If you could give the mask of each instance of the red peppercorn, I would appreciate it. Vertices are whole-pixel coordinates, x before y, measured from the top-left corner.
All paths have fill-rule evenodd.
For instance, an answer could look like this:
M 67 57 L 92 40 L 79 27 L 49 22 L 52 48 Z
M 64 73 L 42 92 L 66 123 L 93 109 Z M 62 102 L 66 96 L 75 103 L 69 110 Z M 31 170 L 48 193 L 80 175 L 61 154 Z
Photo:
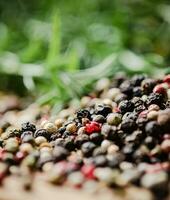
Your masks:
M 85 130 L 87 134 L 90 134 L 94 132 L 100 132 L 101 130 L 101 124 L 100 124 L 97 122 L 89 122 L 91 123 L 87 123 L 85 126 Z
M 95 178 L 94 173 L 95 166 L 91 164 L 92 165 L 84 165 L 81 169 L 82 174 L 84 175 L 86 179 L 94 179 Z
M 163 82 L 170 83 L 170 74 L 169 74 L 165 76 L 163 80 Z
M 162 84 L 159 84 L 155 86 L 153 90 L 154 93 L 165 94 L 166 94 L 166 90 L 163 86 Z

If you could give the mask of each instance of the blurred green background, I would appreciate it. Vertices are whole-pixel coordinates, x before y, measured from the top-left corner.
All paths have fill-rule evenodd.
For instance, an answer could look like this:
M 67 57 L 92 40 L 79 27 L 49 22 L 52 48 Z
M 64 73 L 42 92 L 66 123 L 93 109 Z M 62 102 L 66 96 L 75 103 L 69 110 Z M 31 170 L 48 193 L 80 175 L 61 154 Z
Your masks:
M 77 97 L 88 91 L 94 81 L 103 76 L 112 76 L 118 71 L 123 71 L 129 74 L 139 73 L 158 74 L 168 70 L 170 58 L 170 5 L 169 0 L 80 0 L 64 0 L 0 0 L 0 71 L 1 75 L 0 84 L 0 89 L 13 91 L 19 94 L 31 94 L 43 97 L 40 102 L 63 102 L 73 97 Z M 86 69 L 95 65 L 94 70 Z M 103 64 L 102 61 L 106 58 Z

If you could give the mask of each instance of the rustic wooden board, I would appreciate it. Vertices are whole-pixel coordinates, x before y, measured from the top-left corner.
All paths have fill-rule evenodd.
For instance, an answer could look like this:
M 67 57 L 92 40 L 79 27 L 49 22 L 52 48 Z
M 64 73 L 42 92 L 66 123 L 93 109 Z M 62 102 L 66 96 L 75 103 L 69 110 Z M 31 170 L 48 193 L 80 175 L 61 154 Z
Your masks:
M 48 183 L 40 178 L 39 177 L 34 180 L 32 190 L 28 191 L 24 190 L 23 187 L 23 183 L 21 179 L 22 178 L 14 177 L 8 177 L 4 182 L 3 186 L 0 187 L 0 200 L 69 200 L 67 199 L 74 200 L 148 200 L 153 199 L 150 193 L 146 190 L 133 187 L 131 187 L 123 191 L 112 191 L 104 187 L 100 187 L 97 192 L 91 192 L 78 189 L 74 189 L 70 187 L 64 187 L 54 186 Z

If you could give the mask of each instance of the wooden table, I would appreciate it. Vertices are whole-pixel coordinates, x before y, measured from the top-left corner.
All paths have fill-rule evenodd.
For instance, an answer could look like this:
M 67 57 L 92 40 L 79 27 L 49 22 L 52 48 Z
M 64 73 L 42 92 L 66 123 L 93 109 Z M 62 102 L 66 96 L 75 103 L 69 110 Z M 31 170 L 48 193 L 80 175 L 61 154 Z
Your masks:
M 73 200 L 151 200 L 153 199 L 151 193 L 144 189 L 141 189 L 133 187 L 129 187 L 128 189 L 119 191 L 118 190 L 114 190 L 112 191 L 105 187 L 100 186 L 97 191 L 95 191 L 91 192 L 79 189 L 74 189 L 70 187 L 61 187 L 52 185 L 41 179 L 38 175 L 33 182 L 33 186 L 31 190 L 27 191 L 23 189 L 23 183 L 20 177 L 9 177 L 5 179 L 3 186 L 0 187 L 0 200 L 68 200 L 66 199 Z

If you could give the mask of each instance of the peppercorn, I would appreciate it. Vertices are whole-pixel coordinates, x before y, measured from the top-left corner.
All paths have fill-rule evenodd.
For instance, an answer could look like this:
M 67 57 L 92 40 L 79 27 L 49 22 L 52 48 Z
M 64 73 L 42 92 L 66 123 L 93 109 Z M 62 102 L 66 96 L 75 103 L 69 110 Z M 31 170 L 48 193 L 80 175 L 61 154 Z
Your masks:
M 120 124 L 121 123 L 122 115 L 118 113 L 110 113 L 107 117 L 107 123 L 110 125 L 115 125 L 116 126 Z
M 67 150 L 72 151 L 75 149 L 74 138 L 75 137 L 70 136 L 68 137 L 64 140 L 63 146 L 67 149 Z
M 94 148 L 95 150 L 96 145 L 94 143 L 90 142 L 86 142 L 81 146 L 81 150 L 85 157 L 88 157 L 92 155 Z
M 148 78 L 146 79 L 144 79 L 141 84 L 144 94 L 148 94 L 151 93 L 154 87 L 157 83 L 155 80 Z
M 76 137 L 74 142 L 77 148 L 80 148 L 82 144 L 89 141 L 89 136 L 86 134 L 81 134 L 83 135 L 79 135 Z
M 24 137 L 28 135 L 32 136 L 33 134 L 33 132 L 31 131 L 24 131 L 23 133 L 22 131 L 21 138 L 22 141 Z
M 112 155 L 108 155 L 107 158 L 108 162 L 108 166 L 112 168 L 118 167 L 118 166 L 124 159 L 125 157 L 122 153 L 118 152 L 120 153 L 116 153 Z
M 92 142 L 97 145 L 100 145 L 103 139 L 103 135 L 99 133 L 92 133 L 89 137 Z
M 89 118 L 87 119 L 91 120 L 91 116 L 89 111 L 85 109 L 83 109 L 79 110 L 76 114 L 78 119 L 81 120 L 83 118 Z
M 93 115 L 92 117 L 93 121 L 100 123 L 104 123 L 106 120 L 104 116 L 102 115 Z
M 86 179 L 94 179 L 95 178 L 94 173 L 95 167 L 92 163 L 91 165 L 83 165 L 81 169 L 82 174 L 84 175 Z
M 115 100 L 118 95 L 121 94 L 120 89 L 118 88 L 111 88 L 107 91 L 106 96 L 107 98 L 111 100 Z
M 134 75 L 131 80 L 131 82 L 133 85 L 134 86 L 140 86 L 142 81 L 147 77 L 144 75 Z
M 87 123 L 85 126 L 85 130 L 87 134 L 90 134 L 94 132 L 100 132 L 101 128 L 101 124 L 100 124 L 97 122 L 89 122 L 91 123 Z
M 114 153 L 118 152 L 119 148 L 120 147 L 114 144 L 113 144 L 109 146 L 107 150 L 107 153 L 111 155 L 116 154 Z
M 50 134 L 46 129 L 38 129 L 34 134 L 34 136 L 35 138 L 41 136 L 45 137 L 47 140 L 50 140 L 51 135 Z
M 65 159 L 69 154 L 69 152 L 64 148 L 60 146 L 55 146 L 55 148 L 53 150 L 53 156 L 55 161 L 57 162 Z
M 98 105 L 95 109 L 95 114 L 98 115 L 103 115 L 105 117 L 110 113 L 112 112 L 112 108 L 110 106 L 106 105 Z
M 96 147 L 93 152 L 92 156 L 94 157 L 100 155 L 106 155 L 107 151 L 107 149 L 105 149 L 99 146 L 100 147 Z
M 25 122 L 27 123 L 23 123 L 21 126 L 21 130 L 22 132 L 27 131 L 32 131 L 34 133 L 36 130 L 36 126 L 35 125 L 30 123 L 31 122 Z
M 66 126 L 66 130 L 71 133 L 75 133 L 77 131 L 77 127 L 75 123 L 71 123 Z
M 123 102 L 122 100 L 119 104 L 119 109 L 122 114 L 126 114 L 124 113 L 129 112 L 133 111 L 134 107 L 134 103 L 130 102 L 132 101 L 125 100 Z
M 33 136 L 31 135 L 26 135 L 24 138 L 23 136 L 22 143 L 31 143 L 33 146 L 35 143 L 35 141 Z
M 48 133 L 51 134 L 55 133 L 57 131 L 57 127 L 52 123 L 50 122 L 48 122 L 44 124 L 43 129 L 47 130 Z
M 48 141 L 47 140 L 46 138 L 42 136 L 39 136 L 35 138 L 35 142 L 38 146 L 39 145 L 43 143 Z
M 120 86 L 120 88 L 121 92 L 125 94 L 130 98 L 132 96 L 133 92 L 133 87 L 131 83 L 129 82 L 131 81 L 126 80 L 122 82 Z
M 149 135 L 156 137 L 158 137 L 158 135 L 160 135 L 162 133 L 161 128 L 157 122 L 155 121 L 151 121 L 147 123 L 145 127 L 145 132 Z
M 63 127 L 62 126 L 64 122 L 64 119 L 60 118 L 61 119 L 56 119 L 54 123 L 57 128 Z
M 136 122 L 134 120 L 130 119 L 125 119 L 127 120 L 123 120 L 121 124 L 121 128 L 124 132 L 129 133 L 130 133 L 136 129 Z
M 154 147 L 156 143 L 156 142 L 152 136 L 147 136 L 144 141 L 144 144 L 150 149 L 154 148 Z
M 161 107 L 163 106 L 164 100 L 163 95 L 158 93 L 151 93 L 148 97 L 146 101 L 146 105 L 149 106 L 152 104 L 156 104 Z
M 95 166 L 98 167 L 103 167 L 107 165 L 107 161 L 106 156 L 103 155 L 99 155 L 95 157 L 93 161 Z

